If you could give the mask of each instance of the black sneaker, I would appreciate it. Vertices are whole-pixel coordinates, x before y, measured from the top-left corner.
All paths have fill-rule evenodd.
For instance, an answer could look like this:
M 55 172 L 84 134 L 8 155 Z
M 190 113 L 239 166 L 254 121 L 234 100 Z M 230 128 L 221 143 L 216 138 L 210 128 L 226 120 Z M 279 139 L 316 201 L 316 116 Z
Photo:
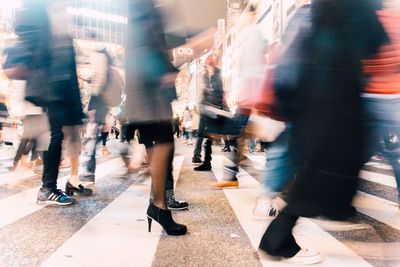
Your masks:
M 195 171 L 211 171 L 212 168 L 210 163 L 203 163 L 203 164 L 199 166 L 194 168 Z
M 239 171 L 238 167 L 233 166 L 229 166 L 225 165 L 224 168 L 225 166 L 225 171 L 234 173 L 238 173 Z
M 37 204 L 42 205 L 57 205 L 64 206 L 74 204 L 76 200 L 73 198 L 69 197 L 62 192 L 61 190 L 57 189 L 52 189 L 40 188 L 37 197 Z
M 168 197 L 166 202 L 168 210 L 183 210 L 188 209 L 188 203 L 184 201 L 178 201 L 174 198 L 176 197 Z
M 95 175 L 93 174 L 88 174 L 86 175 L 80 175 L 79 178 L 80 182 L 87 183 L 94 183 L 95 181 Z
M 198 157 L 193 157 L 192 159 L 192 163 L 202 163 L 202 160 Z

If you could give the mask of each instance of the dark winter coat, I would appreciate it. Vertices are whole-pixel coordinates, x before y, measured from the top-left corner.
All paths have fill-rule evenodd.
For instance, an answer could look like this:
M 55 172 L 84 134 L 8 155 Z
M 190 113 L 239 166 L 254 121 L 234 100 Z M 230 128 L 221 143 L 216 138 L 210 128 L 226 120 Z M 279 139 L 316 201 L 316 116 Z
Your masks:
M 363 138 L 361 120 L 360 93 L 364 87 L 361 77 L 361 59 L 376 51 L 385 40 L 386 35 L 373 10 L 362 0 L 349 1 L 345 0 L 328 0 L 314 2 L 312 11 L 313 23 L 310 35 L 297 44 L 301 69 L 301 74 L 296 88 L 291 97 L 281 99 L 281 105 L 291 105 L 289 116 L 293 126 L 290 143 L 290 161 L 299 168 L 294 184 L 290 191 L 287 202 L 286 212 L 294 215 L 310 217 L 321 215 L 336 219 L 341 219 L 351 216 L 354 211 L 351 205 L 352 199 L 356 192 L 358 181 L 358 174 L 362 164 L 362 142 Z
M 29 69 L 27 80 L 26 99 L 37 105 L 49 108 L 57 120 L 60 125 L 77 125 L 82 123 L 83 114 L 79 88 L 76 71 L 75 54 L 71 37 L 67 36 L 54 36 L 51 31 L 50 21 L 47 8 L 53 2 L 49 1 L 36 1 L 31 3 L 18 13 L 15 24 L 15 31 L 18 36 L 20 41 L 25 45 L 30 52 L 31 57 L 27 60 Z
M 128 0 L 128 21 L 127 34 L 126 57 L 126 107 L 125 114 L 129 122 L 145 124 L 172 120 L 172 108 L 170 102 L 176 98 L 175 87 L 167 88 L 162 88 L 161 83 L 161 79 L 166 73 L 178 72 L 169 61 L 167 54 L 167 47 L 165 43 L 162 20 L 158 11 L 155 7 L 153 1 L 147 0 Z
M 208 105 L 212 106 L 216 108 L 223 109 L 225 105 L 224 104 L 224 94 L 222 81 L 220 71 L 217 67 L 214 74 L 210 77 L 206 73 L 204 77 L 204 87 L 201 102 L 202 105 Z M 222 133 L 222 129 L 225 122 L 225 118 L 220 116 L 215 119 L 200 113 L 200 119 L 198 133 L 201 136 L 207 136 Z

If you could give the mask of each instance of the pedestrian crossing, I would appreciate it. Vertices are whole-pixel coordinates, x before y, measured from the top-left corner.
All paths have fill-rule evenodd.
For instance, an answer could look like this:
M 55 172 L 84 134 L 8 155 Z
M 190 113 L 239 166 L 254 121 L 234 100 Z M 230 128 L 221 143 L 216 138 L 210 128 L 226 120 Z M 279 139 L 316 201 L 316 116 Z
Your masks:
M 252 218 L 252 211 L 256 198 L 260 191 L 260 179 L 252 174 L 251 170 L 244 168 L 240 170 L 239 189 L 214 190 L 200 186 L 191 192 L 181 192 L 180 188 L 188 177 L 200 176 L 210 182 L 223 180 L 223 165 L 231 162 L 225 154 L 213 154 L 212 172 L 198 174 L 192 172 L 191 153 L 179 153 L 174 158 L 174 173 L 177 195 L 185 195 L 191 206 L 188 212 L 174 212 L 174 218 L 188 226 L 189 234 L 183 237 L 171 237 L 166 235 L 157 223 L 153 223 L 152 232 L 147 233 L 146 209 L 148 205 L 150 189 L 150 179 L 139 179 L 138 174 L 127 177 L 121 158 L 113 158 L 99 163 L 96 172 L 96 195 L 90 198 L 78 198 L 77 205 L 65 208 L 39 206 L 35 204 L 38 187 L 34 187 L 3 198 L 0 195 L 0 266 L 164 266 L 165 258 L 176 266 L 228 266 L 233 257 L 241 255 L 229 255 L 229 250 L 237 243 L 245 244 L 254 254 L 248 264 L 232 266 L 289 266 L 282 263 L 271 260 L 258 250 L 259 241 L 269 222 Z M 327 221 L 322 218 L 311 219 L 301 218 L 294 230 L 295 238 L 301 246 L 317 249 L 323 256 L 323 262 L 318 266 L 400 266 L 400 210 L 396 201 L 372 194 L 373 189 L 367 192 L 360 189 L 355 197 L 354 204 L 359 214 L 359 220 L 355 222 L 337 222 Z M 208 229 L 212 236 L 193 227 L 200 221 L 207 221 L 203 210 L 195 211 L 199 204 L 190 200 L 191 195 L 203 200 L 202 205 L 209 205 L 209 212 L 218 212 L 215 217 L 225 222 L 220 224 L 209 224 L 224 227 L 224 223 L 229 223 L 225 228 L 235 229 L 228 237 L 223 229 Z M 363 170 L 360 175 L 362 180 L 372 183 L 377 187 L 388 187 L 395 190 L 396 184 L 393 176 Z M 252 170 L 263 171 L 266 159 L 263 154 L 247 155 L 253 165 Z M 221 212 L 221 208 L 214 207 L 216 198 L 221 193 L 229 205 L 222 209 L 230 209 L 234 212 Z M 0 185 L 12 187 L 13 181 L 11 177 L 0 173 Z M 165 256 L 163 247 L 176 243 L 179 249 Z M 28 171 L 15 174 L 15 180 L 23 180 L 33 176 Z M 390 171 L 390 167 L 382 162 L 374 163 L 368 165 Z M 196 243 L 200 235 L 209 236 L 209 244 Z M 61 173 L 58 183 L 63 186 L 68 178 L 68 173 Z M 212 255 L 218 246 L 218 251 L 226 249 L 226 253 Z M 57 226 L 57 219 L 62 220 L 62 225 Z M 210 251 L 204 251 L 204 245 L 208 246 Z M 278 205 L 284 205 L 284 201 L 280 199 Z M 180 242 L 191 245 L 180 246 Z M 43 228 L 45 233 L 39 233 Z

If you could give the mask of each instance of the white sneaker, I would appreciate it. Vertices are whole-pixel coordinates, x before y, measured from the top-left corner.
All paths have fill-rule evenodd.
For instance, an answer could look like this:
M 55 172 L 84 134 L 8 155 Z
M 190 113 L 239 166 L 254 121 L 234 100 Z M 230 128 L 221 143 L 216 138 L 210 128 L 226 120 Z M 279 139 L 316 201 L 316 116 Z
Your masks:
M 279 213 L 279 210 L 277 206 L 270 198 L 262 197 L 258 197 L 256 201 L 256 205 L 253 209 L 253 215 L 255 219 L 262 219 L 262 220 L 275 218 Z
M 322 259 L 320 252 L 307 249 L 302 249 L 294 256 L 290 258 L 284 259 L 283 258 L 282 262 L 286 263 L 304 265 L 310 265 L 319 263 L 323 260 Z

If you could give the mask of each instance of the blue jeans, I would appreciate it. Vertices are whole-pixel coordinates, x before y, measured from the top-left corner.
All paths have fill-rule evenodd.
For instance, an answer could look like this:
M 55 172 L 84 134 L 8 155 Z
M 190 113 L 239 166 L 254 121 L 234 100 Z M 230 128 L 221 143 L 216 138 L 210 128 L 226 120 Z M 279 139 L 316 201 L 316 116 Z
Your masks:
M 362 101 L 364 112 L 364 121 L 366 129 L 366 141 L 364 149 L 365 153 L 363 158 L 365 163 L 373 156 L 382 150 L 382 145 L 380 140 L 384 139 L 387 135 L 389 131 L 395 133 L 399 139 L 400 137 L 400 118 L 399 114 L 400 110 L 400 98 L 388 99 L 383 99 L 366 97 L 362 99 Z M 398 161 L 399 157 L 398 153 L 393 152 L 385 149 L 383 154 L 392 166 L 397 183 L 397 188 L 399 191 L 399 201 L 400 199 L 400 165 Z
M 251 138 L 249 140 L 249 147 L 250 153 L 254 153 L 256 144 L 255 139 Z
M 265 194 L 274 199 L 286 184 L 287 184 L 297 171 L 298 168 L 295 165 L 289 154 L 289 146 L 290 126 L 288 125 L 285 130 L 281 133 L 275 141 L 266 146 L 266 166 L 267 170 L 263 179 L 263 183 L 265 191 Z
M 102 139 L 99 135 L 101 131 L 102 127 L 103 126 L 98 124 L 96 125 L 95 134 L 95 139 L 94 137 L 95 143 L 93 149 L 90 154 L 90 158 L 88 162 L 87 161 L 86 169 L 88 173 L 93 174 L 95 173 L 96 169 L 96 149 L 98 144 Z

